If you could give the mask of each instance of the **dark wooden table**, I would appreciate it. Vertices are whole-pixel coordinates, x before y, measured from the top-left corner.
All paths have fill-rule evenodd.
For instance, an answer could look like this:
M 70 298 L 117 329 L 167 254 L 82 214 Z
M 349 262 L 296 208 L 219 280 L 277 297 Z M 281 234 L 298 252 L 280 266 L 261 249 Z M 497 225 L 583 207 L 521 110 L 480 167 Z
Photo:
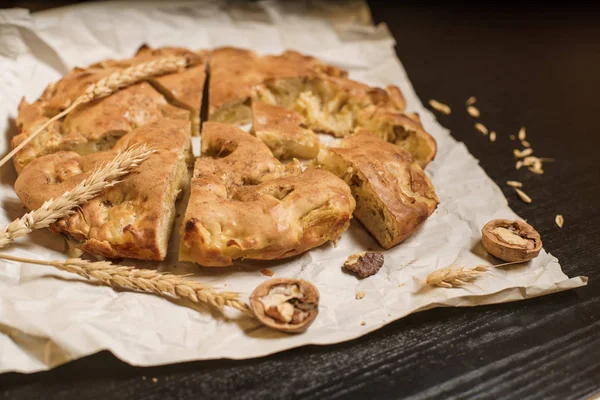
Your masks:
M 46 372 L 30 375 L 10 374 L 0 375 L 0 398 L 13 399 L 120 398 L 124 399 L 211 398 L 411 398 L 530 398 L 549 399 L 587 398 L 600 391 L 600 30 L 597 10 L 570 5 L 567 9 L 506 6 L 499 10 L 465 5 L 395 5 L 388 1 L 371 4 L 375 20 L 387 23 L 397 41 L 397 51 L 423 103 L 432 97 L 452 106 L 452 115 L 438 117 L 457 139 L 465 143 L 491 177 L 500 185 L 514 210 L 539 229 L 546 249 L 559 258 L 568 276 L 588 275 L 591 283 L 585 288 L 521 302 L 467 309 L 437 309 L 410 316 L 365 337 L 335 346 L 302 348 L 255 360 L 195 362 L 154 368 L 137 368 L 124 364 L 105 351 Z M 538 155 L 555 158 L 541 177 L 515 169 L 511 149 L 516 146 L 507 136 L 516 133 L 521 125 L 528 127 L 528 138 Z M 482 122 L 499 133 L 495 145 L 473 129 L 473 121 L 464 112 L 464 101 L 471 95 L 477 96 Z M 523 181 L 534 202 L 526 206 L 504 182 L 509 179 Z M 554 225 L 554 216 L 559 213 L 566 217 L 563 230 Z

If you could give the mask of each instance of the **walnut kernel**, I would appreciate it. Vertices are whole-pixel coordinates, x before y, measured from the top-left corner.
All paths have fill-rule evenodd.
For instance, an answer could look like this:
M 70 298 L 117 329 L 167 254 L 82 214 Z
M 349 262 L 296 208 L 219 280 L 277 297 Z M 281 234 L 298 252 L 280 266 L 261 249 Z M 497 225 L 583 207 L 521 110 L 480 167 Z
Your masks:
M 318 312 L 319 293 L 315 286 L 304 280 L 280 278 L 269 280 L 258 286 L 250 296 L 250 304 L 258 320 L 270 328 L 281 331 L 298 333 L 306 330 L 316 317 Z
M 353 272 L 360 278 L 365 278 L 377 273 L 384 264 L 384 258 L 383 253 L 367 251 L 350 255 L 343 266 L 347 269 Z

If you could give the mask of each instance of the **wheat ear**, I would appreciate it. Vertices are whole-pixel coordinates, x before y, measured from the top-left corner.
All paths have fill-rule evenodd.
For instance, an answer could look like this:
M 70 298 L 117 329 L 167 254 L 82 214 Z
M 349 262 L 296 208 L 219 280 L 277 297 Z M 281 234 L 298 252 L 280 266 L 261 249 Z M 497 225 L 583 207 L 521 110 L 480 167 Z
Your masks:
M 118 179 L 130 172 L 132 168 L 136 167 L 151 155 L 154 151 L 144 144 L 132 146 L 121 152 L 113 159 L 107 163 L 97 168 L 84 180 L 71 190 L 54 199 L 47 200 L 41 207 L 28 213 L 5 226 L 0 229 L 0 248 L 4 247 L 11 243 L 17 238 L 25 235 L 36 229 L 45 228 L 56 221 L 73 213 L 75 208 L 95 197 L 103 190 L 118 183 Z
M 157 75 L 173 72 L 188 65 L 187 57 L 180 56 L 169 56 L 138 64 L 115 72 L 90 85 L 82 95 L 75 99 L 70 106 L 58 114 L 48 120 L 3 158 L 0 161 L 0 167 L 3 165 L 52 123 L 66 116 L 78 106 L 109 95 L 118 90 Z
M 452 266 L 439 269 L 429 274 L 426 279 L 426 283 L 430 285 L 448 288 L 452 288 L 464 285 L 475 279 L 480 275 L 488 271 L 490 267 L 483 265 L 479 265 L 474 267 Z
M 76 274 L 87 279 L 93 279 L 113 288 L 138 291 L 155 294 L 167 298 L 174 298 L 187 299 L 197 304 L 205 304 L 213 307 L 223 312 L 225 306 L 239 310 L 249 315 L 253 315 L 248 305 L 239 299 L 239 294 L 235 292 L 218 292 L 212 286 L 179 276 L 148 269 L 138 269 L 133 267 L 115 265 L 108 261 L 101 261 L 93 262 L 77 258 L 71 258 L 64 261 L 47 261 L 18 257 L 4 254 L 0 254 L 0 259 L 55 267 L 60 270 Z
M 445 267 L 437 270 L 429 274 L 426 279 L 426 283 L 430 285 L 451 288 L 462 286 L 475 279 L 480 275 L 488 271 L 492 268 L 503 267 L 505 266 L 524 263 L 524 261 L 513 261 L 490 266 L 482 265 L 478 265 L 474 267 L 456 266 Z

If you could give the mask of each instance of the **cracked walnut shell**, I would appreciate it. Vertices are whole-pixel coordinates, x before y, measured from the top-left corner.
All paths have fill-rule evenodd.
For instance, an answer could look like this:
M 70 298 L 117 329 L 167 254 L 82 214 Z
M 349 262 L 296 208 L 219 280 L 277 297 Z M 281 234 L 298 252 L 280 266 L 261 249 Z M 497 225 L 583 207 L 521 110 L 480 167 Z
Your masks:
M 250 305 L 258 320 L 265 325 L 273 329 L 290 333 L 297 333 L 305 331 L 315 319 L 318 313 L 319 293 L 314 285 L 304 280 L 287 278 L 279 278 L 266 281 L 257 287 L 250 296 Z
M 539 233 L 531 226 L 523 221 L 514 221 L 502 219 L 497 219 L 487 223 L 482 230 L 482 243 L 487 252 L 503 261 L 512 262 L 519 262 L 531 260 L 538 255 L 542 247 L 542 242 Z

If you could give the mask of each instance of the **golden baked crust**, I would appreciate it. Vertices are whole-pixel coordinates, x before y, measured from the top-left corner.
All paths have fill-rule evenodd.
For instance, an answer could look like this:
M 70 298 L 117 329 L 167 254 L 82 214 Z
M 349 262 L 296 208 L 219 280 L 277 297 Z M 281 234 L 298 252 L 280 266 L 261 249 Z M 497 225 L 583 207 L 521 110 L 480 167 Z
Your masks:
M 256 91 L 261 89 L 264 83 L 270 81 L 275 82 L 286 81 L 282 85 L 302 86 L 305 79 L 319 75 L 345 76 L 346 72 L 332 66 L 322 64 L 315 58 L 303 55 L 294 51 L 287 51 L 279 55 L 272 55 L 261 57 L 252 51 L 230 47 L 222 47 L 212 51 L 210 55 L 209 67 L 210 73 L 209 96 L 209 121 L 224 122 L 235 124 L 242 124 L 251 122 L 251 99 L 256 97 Z
M 276 158 L 280 159 L 299 158 L 314 158 L 318 155 L 320 143 L 319 138 L 314 132 L 303 127 L 304 123 L 304 119 L 299 113 L 282 107 L 271 105 L 256 100 L 252 104 L 253 124 L 251 133 L 264 142 Z
M 350 187 L 357 203 L 354 214 L 372 234 L 384 248 L 389 248 L 398 244 L 411 235 L 433 212 L 437 206 L 438 200 L 432 184 L 421 168 L 406 151 L 385 141 L 374 135 L 356 134 L 342 140 L 339 147 L 330 148 L 319 157 L 320 162 L 324 167 L 344 180 Z
M 205 266 L 227 266 L 237 259 L 279 259 L 299 254 L 331 240 L 335 240 L 347 229 L 355 204 L 348 187 L 342 180 L 324 170 L 308 168 L 302 173 L 297 163 L 285 167 L 274 158 L 264 144 L 249 134 L 229 125 L 208 122 L 203 125 L 202 150 L 203 157 L 197 159 L 191 185 L 191 194 L 185 216 L 180 249 L 180 261 L 194 261 Z
M 13 159 L 18 173 L 31 161 L 40 156 L 62 150 L 70 150 L 84 155 L 99 151 L 110 149 L 117 139 L 135 128 L 166 117 L 189 120 L 189 112 L 171 105 L 147 83 L 141 82 L 110 95 L 78 107 L 65 118 L 54 123 L 23 148 Z M 12 140 L 13 149 L 49 118 L 46 113 L 46 106 L 52 99 L 46 100 L 42 97 L 32 104 L 28 104 L 25 100 L 21 101 L 17 123 L 18 133 Z
M 186 49 L 171 47 L 155 49 L 143 46 L 135 57 L 122 60 L 106 60 L 92 65 L 86 68 L 75 68 L 57 82 L 49 85 L 39 99 L 30 105 L 25 99 L 21 100 L 17 122 L 18 133 L 12 140 L 13 149 L 50 118 L 65 109 L 92 84 L 109 75 L 125 68 L 157 58 L 169 56 L 185 56 L 189 63 L 189 67 L 173 73 L 152 78 L 147 82 L 142 82 L 118 91 L 108 96 L 78 107 L 65 118 L 54 123 L 20 151 L 14 158 L 15 167 L 19 173 L 25 165 L 40 156 L 62 150 L 71 150 L 83 155 L 110 149 L 118 138 L 135 128 L 162 118 L 191 119 L 193 134 L 199 134 L 200 115 L 206 72 L 206 52 L 193 52 Z
M 165 118 L 133 130 L 119 139 L 112 150 L 82 156 L 74 152 L 62 151 L 38 158 L 25 167 L 15 183 L 15 192 L 28 209 L 38 208 L 45 201 L 73 188 L 89 175 L 96 166 L 113 158 L 119 152 L 136 143 L 146 143 L 157 151 L 118 184 L 80 207 L 74 214 L 53 224 L 52 229 L 67 234 L 81 243 L 81 249 L 87 253 L 112 258 L 135 258 L 147 260 L 161 260 L 165 258 L 175 213 L 175 201 L 180 191 L 187 185 L 188 175 L 186 160 L 191 160 L 190 133 L 190 121 Z

